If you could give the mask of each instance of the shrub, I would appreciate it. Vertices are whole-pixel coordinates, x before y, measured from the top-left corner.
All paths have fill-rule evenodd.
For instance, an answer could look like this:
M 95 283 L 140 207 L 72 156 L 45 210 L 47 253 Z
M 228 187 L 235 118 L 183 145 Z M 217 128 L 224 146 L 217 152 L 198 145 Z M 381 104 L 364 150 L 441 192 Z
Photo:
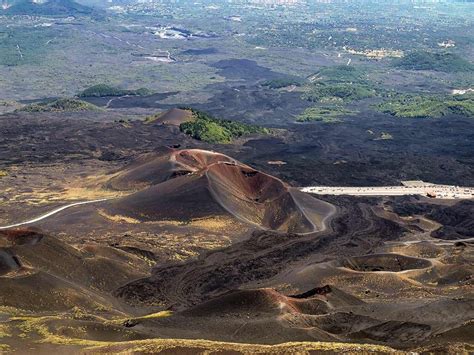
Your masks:
M 357 84 L 321 84 L 313 85 L 310 90 L 303 94 L 303 99 L 313 102 L 323 102 L 338 101 L 349 102 L 375 96 L 375 91 L 372 89 L 363 85 Z
M 417 118 L 439 118 L 451 115 L 457 115 L 467 117 L 474 117 L 474 99 L 472 95 L 454 96 L 447 95 L 445 96 L 419 95 L 399 95 L 394 98 L 386 101 L 376 106 L 378 110 L 396 117 Z
M 101 109 L 94 105 L 84 101 L 75 99 L 65 98 L 52 101 L 40 103 L 32 104 L 26 106 L 16 111 L 31 112 L 65 112 L 88 111 L 96 111 Z
M 401 59 L 395 61 L 395 66 L 409 70 L 429 70 L 447 72 L 458 72 L 472 71 L 474 70 L 474 66 L 468 61 L 455 54 L 446 52 L 440 53 L 420 51 L 410 53 Z
M 127 95 L 134 96 L 145 96 L 151 94 L 151 93 L 148 89 L 144 88 L 133 90 L 128 90 L 115 87 L 105 84 L 99 84 L 90 87 L 81 92 L 78 96 L 81 97 L 96 97 L 119 96 L 123 96 Z
M 180 130 L 184 133 L 196 139 L 211 143 L 230 143 L 233 139 L 253 133 L 268 134 L 268 130 L 262 127 L 250 125 L 238 122 L 227 120 L 217 119 L 212 117 L 206 113 L 188 108 L 184 108 L 192 111 L 194 119 L 193 121 L 185 122 L 180 125 Z
M 356 113 L 338 106 L 334 107 L 311 107 L 304 110 L 301 114 L 297 116 L 296 121 L 299 122 L 305 122 L 320 121 L 330 123 L 340 122 L 342 117 L 352 115 Z

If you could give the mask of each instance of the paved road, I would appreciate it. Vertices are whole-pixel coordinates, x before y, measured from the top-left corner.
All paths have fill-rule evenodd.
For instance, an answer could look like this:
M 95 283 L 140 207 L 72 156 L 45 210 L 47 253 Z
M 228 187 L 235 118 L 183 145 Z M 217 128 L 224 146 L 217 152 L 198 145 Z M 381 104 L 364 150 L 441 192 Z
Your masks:
M 109 198 L 105 198 L 103 199 L 99 199 L 95 200 L 78 202 L 69 204 L 58 208 L 51 211 L 45 214 L 30 220 L 10 225 L 4 226 L 0 226 L 0 230 L 2 230 L 17 227 L 24 225 L 31 224 L 42 220 L 60 212 L 64 210 L 75 206 L 88 204 L 105 201 L 111 199 Z
M 342 195 L 365 196 L 393 196 L 416 195 L 428 196 L 445 199 L 474 199 L 474 188 L 445 185 L 428 184 L 421 186 L 392 186 L 370 187 L 341 187 L 315 186 L 299 188 L 301 191 L 313 194 L 328 195 Z
M 423 183 L 423 185 L 415 186 L 392 186 L 370 187 L 339 187 L 317 186 L 305 187 L 299 188 L 302 192 L 325 195 L 342 195 L 365 196 L 395 196 L 410 195 L 435 196 L 436 198 L 455 199 L 474 199 L 474 188 L 468 187 L 463 187 L 447 185 L 440 185 L 428 183 Z M 0 230 L 12 228 L 35 223 L 51 216 L 71 207 L 105 201 L 111 199 L 109 198 L 72 203 L 56 209 L 36 218 L 26 221 L 6 226 L 0 226 Z

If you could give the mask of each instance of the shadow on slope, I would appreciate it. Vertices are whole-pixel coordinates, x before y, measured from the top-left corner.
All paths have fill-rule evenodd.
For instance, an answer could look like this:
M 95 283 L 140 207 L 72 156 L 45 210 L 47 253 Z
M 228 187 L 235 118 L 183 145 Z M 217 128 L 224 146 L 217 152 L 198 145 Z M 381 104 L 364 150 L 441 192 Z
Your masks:
M 238 220 L 258 228 L 295 233 L 310 233 L 324 230 L 326 218 L 334 212 L 334 207 L 328 203 L 316 199 L 292 188 L 277 178 L 253 169 L 225 155 L 202 150 L 192 149 L 176 151 L 158 157 L 148 156 L 139 160 L 110 180 L 107 186 L 121 190 L 141 190 L 126 197 L 105 204 L 105 208 L 112 214 L 125 215 L 143 221 L 173 220 L 186 221 L 197 218 L 229 214 Z

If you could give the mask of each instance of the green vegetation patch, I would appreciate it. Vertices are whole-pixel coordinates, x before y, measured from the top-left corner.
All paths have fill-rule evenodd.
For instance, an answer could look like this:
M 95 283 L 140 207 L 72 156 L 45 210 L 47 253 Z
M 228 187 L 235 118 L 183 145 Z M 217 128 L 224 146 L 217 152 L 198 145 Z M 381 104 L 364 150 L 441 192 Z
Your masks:
M 312 86 L 308 91 L 303 94 L 302 98 L 312 102 L 350 102 L 367 98 L 374 97 L 376 94 L 375 90 L 367 86 L 359 84 L 342 83 L 340 84 L 329 84 L 319 83 Z
M 337 106 L 332 107 L 311 107 L 304 110 L 301 114 L 297 116 L 296 121 L 299 122 L 308 122 L 319 121 L 329 123 L 342 122 L 341 118 L 344 116 L 354 115 L 356 112 Z
M 11 336 L 11 332 L 9 326 L 6 324 L 0 324 L 0 338 L 12 337 Z
M 146 320 L 150 320 L 169 317 L 172 316 L 173 312 L 171 311 L 161 311 L 159 312 L 145 315 L 140 317 L 130 318 L 120 318 L 108 321 L 105 323 L 108 324 L 117 325 L 134 326 Z
M 38 103 L 28 105 L 16 111 L 29 112 L 67 112 L 90 111 L 97 111 L 102 109 L 94 105 L 84 101 L 75 99 L 65 98 L 48 102 Z
M 105 84 L 99 84 L 90 87 L 79 93 L 78 97 L 91 97 L 124 96 L 128 95 L 131 96 L 143 96 L 150 95 L 151 91 L 145 88 L 141 88 L 134 90 L 129 90 L 123 89 Z
M 310 84 L 305 88 L 305 92 L 301 98 L 313 102 L 350 102 L 375 96 L 376 92 L 370 83 L 366 80 L 365 71 L 359 68 L 348 66 L 335 66 L 323 68 L 316 73 L 309 77 Z
M 380 104 L 375 106 L 378 111 L 386 113 L 396 117 L 415 118 L 440 118 L 445 116 L 456 115 L 467 117 L 474 117 L 474 95 L 449 95 L 443 96 L 419 95 L 401 94 Z
M 261 85 L 272 89 L 278 89 L 287 87 L 292 86 L 301 86 L 304 82 L 304 80 L 300 78 L 296 77 L 290 77 L 286 78 L 281 78 L 268 80 L 263 82 Z
M 100 20 L 104 19 L 104 13 L 100 10 L 83 5 L 78 3 L 73 0 L 56 0 L 52 1 L 39 2 L 29 1 L 15 1 L 11 7 L 5 9 L 4 14 L 11 16 L 20 15 L 39 16 L 58 17 L 75 16 L 73 17 L 89 16 L 96 20 Z
M 474 71 L 474 65 L 456 54 L 445 52 L 441 53 L 422 51 L 415 51 L 398 60 L 394 63 L 397 67 L 409 70 L 429 70 L 445 72 L 459 72 Z
M 97 346 L 109 344 L 108 342 L 76 338 L 72 338 L 58 334 L 52 333 L 48 325 L 49 321 L 56 321 L 62 319 L 58 316 L 31 317 L 29 316 L 20 316 L 11 318 L 12 321 L 19 322 L 17 327 L 22 333 L 19 337 L 30 337 L 33 333 L 42 338 L 36 342 L 42 343 L 83 346 Z
M 310 76 L 310 80 L 314 82 L 317 81 L 321 81 L 325 83 L 350 83 L 367 84 L 366 75 L 365 71 L 359 67 L 344 65 L 337 66 L 324 67 L 314 74 Z
M 56 35 L 52 30 L 45 28 L 40 29 L 36 28 L 21 27 L 21 30 L 8 29 L 5 31 L 0 33 L 0 66 L 7 66 L 34 65 L 40 64 L 49 58 L 48 46 L 44 44 Z
M 6 344 L 1 344 L 0 342 L 0 351 L 4 352 L 8 352 L 10 350 L 10 346 Z
M 188 109 L 193 112 L 194 119 L 193 121 L 182 123 L 180 126 L 180 130 L 193 138 L 210 143 L 229 143 L 236 138 L 251 134 L 267 134 L 270 132 L 265 128 L 261 127 L 228 120 L 216 119 L 206 113 L 192 109 Z

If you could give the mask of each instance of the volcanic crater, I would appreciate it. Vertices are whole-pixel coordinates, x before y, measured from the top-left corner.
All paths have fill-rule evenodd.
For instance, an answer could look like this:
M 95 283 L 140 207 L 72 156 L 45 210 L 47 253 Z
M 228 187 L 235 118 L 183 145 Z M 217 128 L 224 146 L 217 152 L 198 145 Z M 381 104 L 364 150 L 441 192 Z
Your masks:
M 141 158 L 112 178 L 107 184 L 109 188 L 135 192 L 125 197 L 107 202 L 104 206 L 108 213 L 127 216 L 142 221 L 175 220 L 183 221 L 211 216 L 228 215 L 246 224 L 259 229 L 296 233 L 313 233 L 326 229 L 326 219 L 334 213 L 335 209 L 332 205 L 303 193 L 272 176 L 256 170 L 225 155 L 205 150 L 190 149 L 174 151 L 160 156 L 148 155 Z

